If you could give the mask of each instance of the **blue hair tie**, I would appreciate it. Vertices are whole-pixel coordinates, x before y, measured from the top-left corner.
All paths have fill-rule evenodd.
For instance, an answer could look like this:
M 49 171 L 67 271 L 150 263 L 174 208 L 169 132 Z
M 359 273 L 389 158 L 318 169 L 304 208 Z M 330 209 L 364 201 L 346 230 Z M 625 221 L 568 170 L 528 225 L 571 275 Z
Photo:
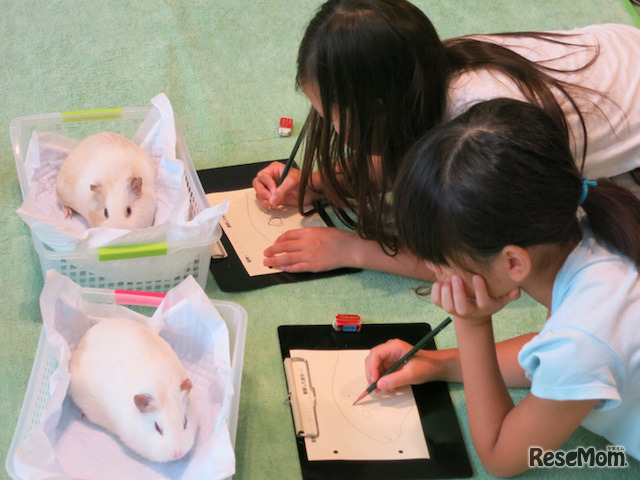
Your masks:
M 588 188 L 589 186 L 594 187 L 598 185 L 599 184 L 595 181 L 591 181 L 587 180 L 586 176 L 582 175 L 582 193 L 579 200 L 578 205 L 582 205 L 586 199 L 588 192 Z

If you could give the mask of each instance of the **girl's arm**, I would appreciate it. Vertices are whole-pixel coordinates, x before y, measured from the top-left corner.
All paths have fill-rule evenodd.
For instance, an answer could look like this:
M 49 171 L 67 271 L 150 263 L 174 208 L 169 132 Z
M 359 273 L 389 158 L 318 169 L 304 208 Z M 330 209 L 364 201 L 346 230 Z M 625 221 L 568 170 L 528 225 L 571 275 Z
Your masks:
M 377 242 L 369 240 L 365 240 L 353 233 L 354 236 L 352 248 L 353 267 L 384 272 L 421 280 L 429 282 L 435 281 L 435 275 L 433 271 L 427 267 L 426 263 L 422 261 L 408 251 L 399 249 L 396 255 L 390 256 L 385 253 Z
M 407 252 L 401 251 L 393 257 L 386 254 L 377 242 L 363 239 L 353 232 L 331 227 L 307 227 L 286 232 L 277 239 L 275 243 L 264 251 L 265 258 L 264 265 L 276 268 L 288 272 L 320 272 L 346 267 L 359 268 L 386 272 L 429 282 L 435 280 L 435 275 L 423 262 Z
M 292 230 L 280 236 L 273 245 L 264 251 L 265 258 L 263 265 L 291 273 L 328 271 L 339 268 L 358 268 L 385 272 L 429 282 L 435 281 L 435 275 L 425 264 L 408 252 L 400 252 L 393 257 L 386 254 L 377 242 L 363 239 L 355 233 L 335 228 L 308 228 Z M 256 197 L 265 207 L 270 208 L 279 205 L 298 205 L 298 188 L 300 181 L 300 170 L 291 169 L 282 184 L 278 187 L 276 183 L 285 167 L 281 162 L 274 162 L 257 174 L 253 181 Z M 315 171 L 311 177 L 311 187 L 305 194 L 304 203 L 308 204 L 322 197 L 322 185 L 319 172 Z M 381 161 L 380 157 L 374 156 L 372 160 L 373 182 L 380 182 Z M 340 179 L 341 175 L 339 171 L 335 174 Z
M 473 442 L 479 457 L 487 471 L 498 476 L 513 476 L 529 469 L 529 449 L 535 446 L 545 449 L 556 449 L 571 435 L 597 403 L 598 399 L 578 401 L 559 401 L 542 399 L 530 394 L 515 407 L 501 374 L 493 338 L 491 315 L 516 297 L 512 292 L 501 298 L 490 298 L 483 279 L 477 275 L 472 278 L 475 298 L 468 299 L 461 277 L 453 276 L 450 282 L 439 282 L 432 293 L 434 302 L 453 315 L 460 355 L 460 360 L 470 429 Z
M 518 359 L 518 355 L 523 346 L 531 340 L 537 333 L 529 333 L 500 342 L 494 344 L 494 349 L 496 356 L 499 371 L 505 385 L 510 388 L 529 388 L 531 384 L 524 371 L 520 365 Z M 459 349 L 454 349 L 455 355 L 448 355 L 451 359 L 447 369 L 449 381 L 463 382 L 462 369 Z
M 407 385 L 419 384 L 432 381 L 463 382 L 460 359 L 459 349 L 430 350 L 421 350 L 415 356 L 399 369 L 379 380 L 381 374 L 412 348 L 411 344 L 397 339 L 393 339 L 375 347 L 371 351 L 365 362 L 365 372 L 369 384 L 378 381 L 379 390 L 391 390 Z M 530 383 L 519 364 L 517 357 L 523 345 L 537 334 L 530 333 L 494 344 L 497 356 L 500 373 L 507 387 L 529 387 Z
M 597 404 L 599 400 L 569 401 L 558 401 L 542 399 L 530 394 L 515 407 L 505 385 L 500 369 L 493 340 L 493 333 L 490 318 L 482 322 L 469 322 L 455 318 L 456 335 L 458 340 L 469 423 L 472 439 L 479 457 L 488 473 L 498 476 L 514 476 L 529 469 L 529 448 L 538 446 L 545 450 L 556 449 L 575 431 L 587 415 Z

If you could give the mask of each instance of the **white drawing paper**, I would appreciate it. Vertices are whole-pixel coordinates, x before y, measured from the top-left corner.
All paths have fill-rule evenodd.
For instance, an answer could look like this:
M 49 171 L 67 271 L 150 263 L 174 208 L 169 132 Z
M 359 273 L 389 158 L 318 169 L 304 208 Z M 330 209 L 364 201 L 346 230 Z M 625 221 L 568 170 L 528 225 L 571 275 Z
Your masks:
M 230 201 L 227 213 L 222 218 L 220 223 L 223 229 L 249 276 L 255 276 L 274 273 L 274 269 L 263 265 L 264 256 L 263 251 L 273 244 L 278 237 L 287 231 L 305 227 L 326 227 L 327 225 L 317 213 L 307 217 L 300 215 L 297 207 L 289 206 L 267 209 L 255 198 L 255 190 L 251 188 L 206 194 L 210 205 L 216 205 L 228 199 Z
M 329 460 L 388 460 L 429 459 L 429 454 L 414 396 L 410 386 L 391 392 L 373 392 L 355 405 L 354 401 L 368 386 L 364 373 L 364 361 L 370 350 L 290 350 L 290 356 L 304 358 L 308 362 L 310 379 L 316 395 L 316 411 L 319 433 L 318 438 L 305 438 L 308 461 Z

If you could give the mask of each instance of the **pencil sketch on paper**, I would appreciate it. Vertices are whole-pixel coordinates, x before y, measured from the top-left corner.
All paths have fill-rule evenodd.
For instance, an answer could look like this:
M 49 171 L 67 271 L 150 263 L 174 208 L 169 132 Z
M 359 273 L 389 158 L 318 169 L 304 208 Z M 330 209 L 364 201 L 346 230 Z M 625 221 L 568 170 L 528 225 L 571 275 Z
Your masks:
M 268 225 L 274 227 L 280 227 L 284 224 L 282 218 L 274 215 L 272 215 L 268 220 Z
M 368 354 L 369 350 L 292 350 L 289 355 L 304 358 L 308 361 L 311 382 L 316 392 L 316 409 L 320 435 L 315 439 L 304 439 L 309 460 L 378 460 L 423 459 L 430 458 L 416 404 L 410 386 L 392 393 L 380 394 L 373 393 L 354 407 L 353 402 L 368 385 L 364 376 L 364 360 Z
M 292 207 L 282 207 L 271 209 L 267 209 L 255 198 L 255 194 L 252 189 L 251 192 L 245 190 L 244 201 L 244 206 L 248 220 L 256 233 L 260 235 L 272 244 L 276 241 L 278 237 L 287 231 L 292 223 L 290 219 L 296 217 L 301 217 L 296 209 Z M 296 223 L 294 228 L 300 228 L 300 226 Z
M 306 216 L 299 214 L 297 207 L 289 206 L 267 209 L 255 198 L 255 192 L 253 188 L 239 190 L 210 193 L 206 195 L 210 205 L 215 205 L 229 199 L 229 207 L 221 222 L 221 226 L 248 274 L 252 276 L 274 273 L 274 269 L 263 266 L 264 250 L 275 242 L 280 235 L 290 230 L 307 227 L 326 227 L 324 220 L 317 214 Z
M 411 411 L 412 406 L 409 401 L 409 396 L 402 392 L 397 393 L 393 392 L 381 393 L 374 402 L 364 402 L 360 405 L 353 406 L 354 402 L 363 390 L 361 378 L 354 378 L 352 374 L 348 369 L 338 367 L 342 364 L 339 352 L 335 365 L 332 386 L 333 401 L 344 418 L 351 426 L 373 440 L 384 444 L 393 442 L 401 437 L 403 428 Z M 394 422 L 385 421 L 389 416 L 384 406 L 394 407 Z

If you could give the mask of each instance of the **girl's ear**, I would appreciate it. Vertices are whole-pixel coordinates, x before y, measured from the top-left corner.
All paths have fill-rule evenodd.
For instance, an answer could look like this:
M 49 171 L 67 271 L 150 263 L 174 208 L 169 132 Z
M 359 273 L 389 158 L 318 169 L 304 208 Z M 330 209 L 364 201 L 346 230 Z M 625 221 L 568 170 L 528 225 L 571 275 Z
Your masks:
M 513 245 L 508 245 L 503 248 L 501 253 L 503 268 L 507 271 L 505 272 L 511 280 L 517 283 L 522 283 L 530 273 L 531 269 L 531 259 L 526 249 Z

